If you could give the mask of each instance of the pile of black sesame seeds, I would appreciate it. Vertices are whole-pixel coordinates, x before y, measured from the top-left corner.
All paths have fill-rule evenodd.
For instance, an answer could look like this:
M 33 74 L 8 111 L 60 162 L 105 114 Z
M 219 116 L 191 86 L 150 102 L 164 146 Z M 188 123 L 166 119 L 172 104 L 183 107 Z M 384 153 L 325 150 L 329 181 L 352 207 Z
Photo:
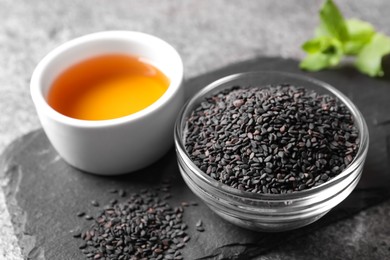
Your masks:
M 84 241 L 79 247 L 84 255 L 87 259 L 114 260 L 165 259 L 172 259 L 179 260 L 183 259 L 180 249 L 184 247 L 190 239 L 186 232 L 187 226 L 182 220 L 185 207 L 198 204 L 184 202 L 178 207 L 171 207 L 167 201 L 171 194 L 168 193 L 162 194 L 155 190 L 145 189 L 138 193 L 131 194 L 127 196 L 122 189 L 118 192 L 121 197 L 126 197 L 126 201 L 121 203 L 114 199 L 101 212 L 96 218 L 87 215 L 83 212 L 79 212 L 76 216 L 83 217 L 87 220 L 94 220 L 94 224 L 88 229 L 82 232 L 74 234 L 74 237 L 80 238 Z M 99 207 L 98 201 L 90 201 L 94 207 Z M 168 191 L 168 186 L 161 190 Z M 115 189 L 110 193 L 117 193 Z
M 185 147 L 191 159 L 202 171 L 216 180 L 235 188 L 249 192 L 271 194 L 290 193 L 307 189 L 321 184 L 336 176 L 346 168 L 354 158 L 359 147 L 359 134 L 354 122 L 354 118 L 348 108 L 337 99 L 329 95 L 321 95 L 306 88 L 287 85 L 245 88 L 235 87 L 207 98 L 197 106 L 187 120 L 185 132 Z

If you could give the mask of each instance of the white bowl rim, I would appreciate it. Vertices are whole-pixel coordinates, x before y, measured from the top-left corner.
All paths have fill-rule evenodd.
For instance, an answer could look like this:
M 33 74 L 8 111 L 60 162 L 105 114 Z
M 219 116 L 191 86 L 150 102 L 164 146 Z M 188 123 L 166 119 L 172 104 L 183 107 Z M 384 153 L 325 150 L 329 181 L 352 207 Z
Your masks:
M 175 48 L 164 40 L 152 35 L 135 31 L 116 30 L 112 31 L 104 31 L 88 34 L 68 41 L 60 45 L 51 51 L 39 62 L 32 75 L 30 83 L 30 92 L 33 100 L 38 110 L 46 114 L 49 118 L 67 125 L 83 128 L 87 128 L 106 127 L 124 124 L 139 120 L 157 111 L 174 97 L 182 85 L 184 68 L 182 60 L 179 54 Z M 105 120 L 83 120 L 70 117 L 62 114 L 51 107 L 47 102 L 40 87 L 43 73 L 50 64 L 59 54 L 80 44 L 87 44 L 91 42 L 102 40 L 110 40 L 125 40 L 140 39 L 144 41 L 152 41 L 162 46 L 172 53 L 172 58 L 176 60 L 177 65 L 177 71 L 174 78 L 170 78 L 170 84 L 164 94 L 156 101 L 147 107 L 135 113 L 125 116 L 117 118 Z

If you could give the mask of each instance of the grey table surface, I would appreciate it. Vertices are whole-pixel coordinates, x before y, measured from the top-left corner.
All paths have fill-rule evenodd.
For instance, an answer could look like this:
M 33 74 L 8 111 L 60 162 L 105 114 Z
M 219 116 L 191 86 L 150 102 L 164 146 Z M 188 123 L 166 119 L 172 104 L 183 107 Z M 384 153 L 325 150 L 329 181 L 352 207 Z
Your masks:
M 176 47 L 183 59 L 186 77 L 193 77 L 228 64 L 260 56 L 276 56 L 300 59 L 304 55 L 300 48 L 301 43 L 312 35 L 314 27 L 318 22 L 317 11 L 323 1 L 303 0 L 286 0 L 282 1 L 262 0 L 229 1 L 225 0 L 145 0 L 141 1 L 129 0 L 106 1 L 102 0 L 67 1 L 49 0 L 28 1 L 0 0 L 0 127 L 0 153 L 14 140 L 22 135 L 40 127 L 29 93 L 29 82 L 32 71 L 41 58 L 56 46 L 70 39 L 89 33 L 106 30 L 132 30 L 145 32 L 161 37 Z M 329 259 L 390 259 L 390 200 L 379 205 L 368 209 L 349 219 L 341 221 L 317 231 L 299 240 L 278 248 L 257 259 Z M 347 17 L 356 17 L 372 22 L 379 31 L 390 34 L 390 1 L 380 0 L 340 1 L 336 1 Z M 0 188 L 0 259 L 23 259 L 11 222 L 11 218 L 7 210 L 3 193 Z M 0 182 L 0 187 L 7 184 Z

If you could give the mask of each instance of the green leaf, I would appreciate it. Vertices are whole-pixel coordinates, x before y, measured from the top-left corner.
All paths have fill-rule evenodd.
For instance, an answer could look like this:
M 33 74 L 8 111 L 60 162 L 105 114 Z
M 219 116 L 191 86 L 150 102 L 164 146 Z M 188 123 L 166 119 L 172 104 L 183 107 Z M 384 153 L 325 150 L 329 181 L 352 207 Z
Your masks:
M 334 48 L 334 52 L 342 52 L 342 46 L 341 42 L 334 38 L 325 36 L 319 36 L 321 37 L 317 37 L 313 38 L 306 42 L 302 45 L 302 49 L 306 51 L 308 53 L 325 52 L 329 52 L 331 48 Z
M 308 53 L 313 53 L 320 52 L 322 48 L 323 42 L 322 37 L 319 37 L 311 39 L 310 40 L 306 42 L 302 45 L 302 49 Z
M 312 71 L 317 71 L 321 70 L 330 66 L 330 64 L 329 57 L 326 55 L 322 53 L 313 53 L 315 54 L 310 54 L 305 57 L 301 62 L 300 64 L 300 68 L 305 70 Z
M 372 38 L 370 42 L 366 45 L 363 48 L 357 57 L 356 66 L 361 72 L 373 77 L 379 76 L 383 76 L 384 74 L 382 67 L 382 58 L 386 55 L 390 54 L 390 38 L 383 34 L 377 33 Z
M 375 33 L 374 27 L 369 23 L 367 22 L 356 19 L 348 19 L 349 20 L 346 20 L 347 31 L 348 29 L 349 40 L 363 40 L 367 41 L 371 39 L 371 38 Z
M 319 28 L 316 33 L 325 36 L 332 36 L 336 38 L 342 42 L 348 41 L 348 33 L 346 24 L 343 16 L 337 7 L 332 0 L 327 0 L 322 7 L 320 11 L 320 17 L 321 23 Z
M 341 42 L 334 38 L 323 36 L 321 37 L 314 38 L 304 43 L 302 47 L 308 54 L 306 58 L 301 62 L 300 67 L 303 69 L 311 71 L 317 71 L 328 67 L 332 67 L 338 64 L 341 59 L 343 55 L 343 51 Z
M 350 19 L 346 21 L 346 22 L 348 33 L 348 41 L 344 44 L 344 48 L 345 54 L 350 55 L 355 55 L 359 53 L 364 46 L 364 45 L 370 41 L 372 37 L 375 33 L 373 26 L 369 23 L 356 19 Z
M 370 76 L 383 76 L 384 72 L 382 68 L 382 60 L 384 56 L 390 54 L 390 37 L 380 33 L 376 33 L 373 26 L 366 22 L 356 19 L 345 20 L 341 12 L 332 0 L 326 0 L 319 11 L 320 19 L 320 24 L 315 30 L 315 38 L 309 40 L 302 45 L 302 49 L 308 54 L 300 64 L 300 68 L 311 71 L 315 71 L 335 66 L 340 62 L 344 55 L 349 55 L 356 56 L 356 61 L 355 65 L 361 72 Z
M 316 71 L 335 66 L 336 65 L 341 61 L 342 55 L 334 54 L 328 54 L 319 52 L 317 53 L 308 54 L 300 63 L 300 68 L 305 70 L 312 71 Z

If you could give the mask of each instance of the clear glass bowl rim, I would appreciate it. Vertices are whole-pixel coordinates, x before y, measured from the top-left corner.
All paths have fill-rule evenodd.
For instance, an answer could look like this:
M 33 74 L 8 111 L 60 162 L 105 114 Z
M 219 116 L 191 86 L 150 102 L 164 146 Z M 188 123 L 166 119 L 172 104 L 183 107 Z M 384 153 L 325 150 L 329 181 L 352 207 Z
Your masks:
M 245 199 L 246 198 L 257 200 L 280 201 L 299 199 L 305 197 L 315 196 L 318 192 L 326 189 L 338 182 L 353 174 L 355 169 L 360 165 L 365 158 L 368 149 L 369 139 L 369 134 L 367 125 L 361 113 L 348 97 L 338 90 L 326 82 L 302 75 L 287 72 L 271 71 L 254 71 L 238 73 L 223 77 L 209 84 L 198 92 L 188 100 L 179 113 L 175 126 L 174 133 L 175 145 L 178 153 L 186 164 L 196 176 L 200 180 L 227 194 Z M 195 165 L 190 158 L 185 148 L 183 140 L 184 138 L 181 127 L 185 122 L 186 116 L 190 113 L 189 108 L 195 104 L 200 100 L 209 94 L 216 88 L 221 85 L 237 79 L 253 76 L 259 76 L 260 74 L 266 76 L 268 75 L 289 77 L 297 80 L 306 81 L 321 87 L 327 90 L 348 107 L 353 116 L 359 132 L 359 149 L 352 162 L 342 172 L 332 179 L 324 183 L 309 189 L 292 193 L 280 194 L 271 194 L 255 193 L 239 190 L 216 180 L 206 174 Z

